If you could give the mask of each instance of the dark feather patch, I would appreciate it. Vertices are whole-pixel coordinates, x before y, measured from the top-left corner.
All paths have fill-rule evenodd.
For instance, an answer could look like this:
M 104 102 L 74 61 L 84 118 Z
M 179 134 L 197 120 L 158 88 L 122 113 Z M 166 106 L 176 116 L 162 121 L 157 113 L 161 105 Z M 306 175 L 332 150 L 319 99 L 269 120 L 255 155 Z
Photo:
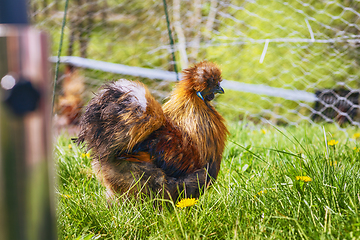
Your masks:
M 199 155 L 197 151 L 193 145 L 186 138 L 186 136 L 183 136 L 179 129 L 174 126 L 168 121 L 162 126 L 162 127 L 155 131 L 144 141 L 138 144 L 134 149 L 134 153 L 144 151 L 148 151 L 153 159 L 154 164 L 163 170 L 167 176 L 169 176 L 177 178 L 181 176 L 185 175 L 201 167 L 199 161 Z

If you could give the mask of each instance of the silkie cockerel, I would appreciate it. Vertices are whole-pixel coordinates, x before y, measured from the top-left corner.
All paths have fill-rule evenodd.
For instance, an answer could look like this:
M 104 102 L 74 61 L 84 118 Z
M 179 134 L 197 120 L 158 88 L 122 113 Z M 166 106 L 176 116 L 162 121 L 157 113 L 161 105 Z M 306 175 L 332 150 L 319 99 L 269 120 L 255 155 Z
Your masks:
M 78 143 L 85 142 L 87 149 L 91 150 L 93 169 L 98 179 L 103 183 L 107 190 L 107 197 L 111 198 L 115 194 L 131 194 L 137 196 L 140 192 L 148 195 L 161 194 L 165 198 L 171 198 L 174 202 L 182 193 L 187 197 L 199 197 L 201 190 L 211 184 L 217 177 L 228 132 L 223 118 L 215 109 L 211 103 L 216 93 L 225 93 L 220 84 L 222 80 L 220 68 L 212 62 L 201 62 L 183 71 L 183 79 L 179 82 L 168 100 L 163 107 L 153 98 L 146 86 L 139 82 L 130 81 L 123 79 L 103 86 L 101 91 L 90 101 L 80 122 L 81 129 L 78 138 Z

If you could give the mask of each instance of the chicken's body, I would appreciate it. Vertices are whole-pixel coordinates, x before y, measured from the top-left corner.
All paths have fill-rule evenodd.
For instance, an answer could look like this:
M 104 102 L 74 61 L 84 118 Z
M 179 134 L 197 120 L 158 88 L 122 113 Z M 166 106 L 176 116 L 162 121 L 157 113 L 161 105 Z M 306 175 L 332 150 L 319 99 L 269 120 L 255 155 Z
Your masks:
M 210 103 L 215 93 L 223 91 L 219 84 L 221 80 L 221 72 L 214 63 L 202 62 L 184 71 L 184 79 L 178 83 L 169 100 L 163 107 L 153 98 L 146 87 L 140 83 L 123 80 L 107 85 L 90 102 L 81 121 L 81 130 L 78 141 L 85 142 L 92 151 L 93 167 L 97 176 L 107 188 L 108 197 L 118 193 L 122 194 L 126 193 L 135 194 L 140 192 L 148 194 L 161 193 L 166 198 L 171 197 L 174 201 L 182 190 L 186 196 L 198 197 L 201 189 L 210 183 L 211 178 L 216 179 L 219 170 L 226 137 L 228 133 L 223 119 Z

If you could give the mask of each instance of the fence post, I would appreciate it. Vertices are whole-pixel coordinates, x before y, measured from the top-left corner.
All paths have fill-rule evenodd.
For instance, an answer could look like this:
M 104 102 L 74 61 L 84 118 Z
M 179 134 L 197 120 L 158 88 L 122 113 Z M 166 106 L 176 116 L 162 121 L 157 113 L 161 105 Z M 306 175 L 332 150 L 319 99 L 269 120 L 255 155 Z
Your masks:
M 6 0 L 0 2 L 0 147 L 0 240 L 27 239 L 31 240 L 56 239 L 56 225 L 54 193 L 54 182 L 51 141 L 50 127 L 51 117 L 50 82 L 48 58 L 48 35 L 27 26 L 26 2 L 21 0 Z

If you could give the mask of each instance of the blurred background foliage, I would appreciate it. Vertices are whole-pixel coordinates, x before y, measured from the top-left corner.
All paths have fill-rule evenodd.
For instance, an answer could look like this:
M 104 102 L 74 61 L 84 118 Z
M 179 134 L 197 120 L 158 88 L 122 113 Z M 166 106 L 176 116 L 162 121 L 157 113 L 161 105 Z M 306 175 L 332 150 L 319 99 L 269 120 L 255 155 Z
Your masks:
M 311 0 L 275 1 L 257 0 L 167 0 L 172 33 L 176 43 L 175 48 L 178 68 L 182 69 L 193 63 L 203 60 L 214 61 L 222 67 L 224 79 L 247 83 L 293 90 L 301 90 L 311 93 L 324 88 L 336 89 L 341 88 L 351 92 L 359 89 L 360 6 L 358 1 L 345 0 L 321 1 Z M 69 0 L 63 47 L 61 51 L 61 56 L 76 56 L 127 65 L 174 71 L 166 23 L 163 1 L 113 0 Z M 245 118 L 256 123 L 270 121 L 276 124 L 296 125 L 304 121 L 312 122 L 310 115 L 315 112 L 313 102 L 293 101 L 278 97 L 228 90 L 225 94 L 217 98 L 216 105 L 229 121 L 237 121 Z M 31 21 L 39 28 L 49 32 L 52 39 L 52 55 L 58 55 L 62 21 L 66 0 L 30 0 Z M 85 100 L 103 81 L 123 78 L 138 79 L 132 76 L 125 76 L 87 69 L 83 69 L 79 72 L 85 79 L 86 90 Z M 162 102 L 172 87 L 172 83 L 143 79 L 139 79 L 147 83 L 158 99 Z M 260 61 L 267 40 L 269 44 L 263 62 Z M 358 125 L 359 118 L 355 116 L 353 124 Z M 66 73 L 66 67 L 61 65 L 62 73 Z M 59 86 L 58 96 L 64 94 Z M 65 77 L 64 76 L 59 78 L 58 85 Z

